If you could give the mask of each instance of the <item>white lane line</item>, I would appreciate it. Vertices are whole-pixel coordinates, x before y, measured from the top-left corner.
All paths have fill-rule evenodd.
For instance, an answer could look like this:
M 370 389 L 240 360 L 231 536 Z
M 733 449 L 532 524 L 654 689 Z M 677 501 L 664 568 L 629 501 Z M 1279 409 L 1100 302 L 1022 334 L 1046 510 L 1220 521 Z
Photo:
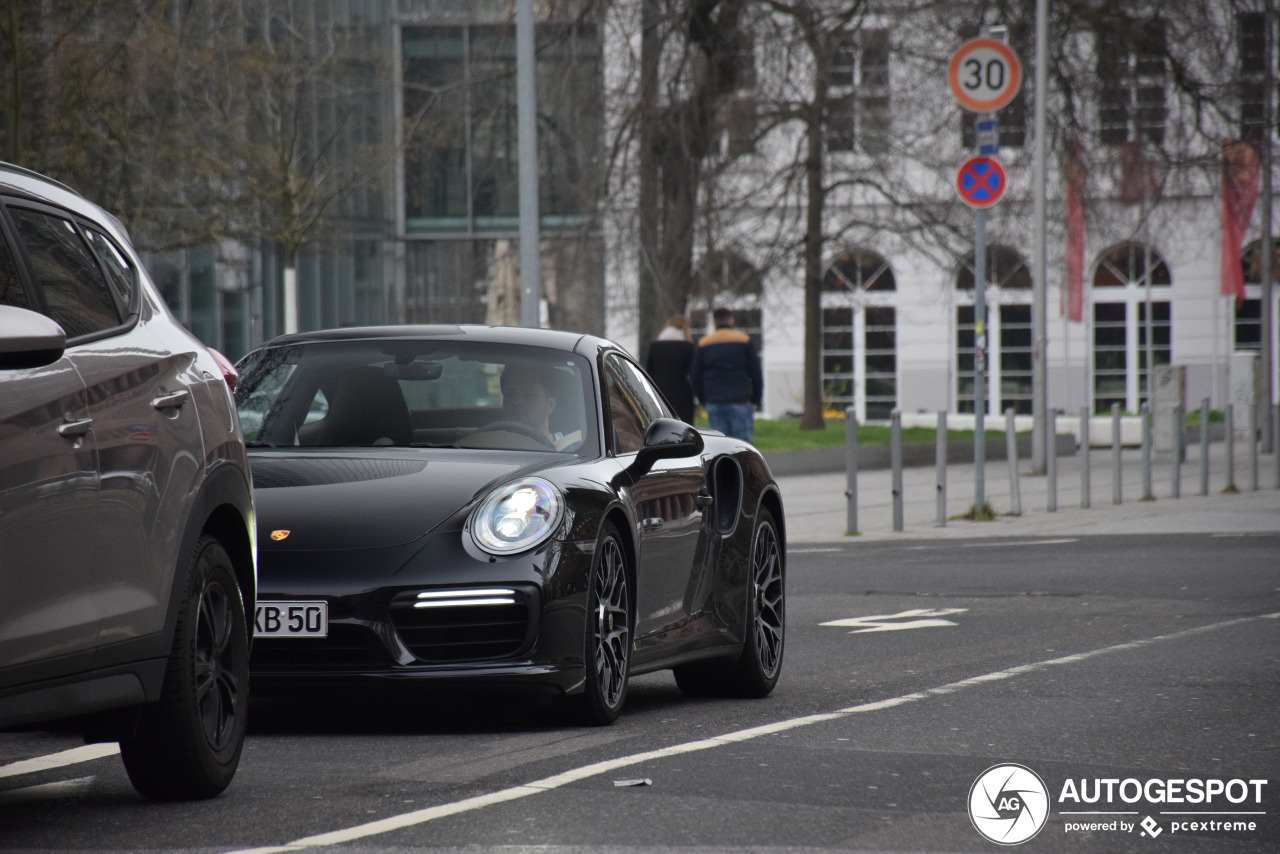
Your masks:
M 43 771 L 114 755 L 120 751 L 117 743 L 101 743 L 87 745 L 64 751 L 0 766 L 0 778 L 15 776 Z
M 0 794 L 0 805 L 52 799 L 74 794 L 80 790 L 89 786 L 95 778 L 90 776 L 75 779 L 5 791 Z
M 1031 540 L 1027 541 L 992 543 L 967 543 L 961 544 L 961 548 L 988 548 L 1017 547 L 1041 545 L 1067 544 L 1078 542 L 1078 538 L 1059 538 L 1057 539 Z
M 347 843 L 380 834 L 415 826 L 441 818 L 533 795 L 613 771 L 656 760 L 738 743 L 814 724 L 838 720 L 856 714 L 880 711 L 1057 666 L 1073 664 L 1103 655 L 1143 648 L 1160 642 L 1179 639 L 1253 621 L 1261 617 L 1246 617 L 1034 663 L 973 677 L 915 693 L 846 708 L 833 712 L 803 716 L 709 738 L 595 763 L 515 787 L 304 838 L 282 845 L 237 850 L 228 854 L 274 854 Z

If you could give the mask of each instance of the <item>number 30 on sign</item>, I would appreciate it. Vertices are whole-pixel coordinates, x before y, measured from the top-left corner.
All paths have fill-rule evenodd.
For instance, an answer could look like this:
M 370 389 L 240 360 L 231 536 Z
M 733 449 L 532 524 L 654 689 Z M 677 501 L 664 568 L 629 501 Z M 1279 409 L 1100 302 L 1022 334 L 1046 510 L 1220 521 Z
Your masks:
M 1016 95 L 1021 84 L 1021 68 L 1016 54 L 1004 43 L 990 38 L 978 38 L 965 43 L 951 57 L 948 72 L 948 84 L 954 96 L 961 106 L 972 112 L 995 112 L 1010 103 Z

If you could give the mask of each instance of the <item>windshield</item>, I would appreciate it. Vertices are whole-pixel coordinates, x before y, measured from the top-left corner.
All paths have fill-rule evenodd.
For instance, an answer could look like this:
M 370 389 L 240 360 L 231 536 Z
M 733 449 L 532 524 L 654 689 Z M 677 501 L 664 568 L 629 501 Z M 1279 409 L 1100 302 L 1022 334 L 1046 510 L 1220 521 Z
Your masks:
M 585 358 L 563 351 L 535 347 L 443 340 L 389 339 L 308 343 L 251 353 L 240 365 L 242 376 L 235 395 L 247 445 L 262 447 L 336 447 L 389 446 L 489 448 L 595 455 L 597 445 L 589 366 Z

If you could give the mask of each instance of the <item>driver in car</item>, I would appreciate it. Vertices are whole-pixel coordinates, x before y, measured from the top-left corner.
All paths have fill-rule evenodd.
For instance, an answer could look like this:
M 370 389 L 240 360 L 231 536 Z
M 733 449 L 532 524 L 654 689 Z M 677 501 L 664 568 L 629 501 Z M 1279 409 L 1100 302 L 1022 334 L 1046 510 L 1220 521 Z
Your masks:
M 553 430 L 550 424 L 551 414 L 557 410 L 556 382 L 553 368 L 523 364 L 512 364 L 505 368 L 500 378 L 504 419 L 521 423 L 531 428 L 547 445 L 563 451 L 573 444 L 581 443 L 581 430 L 566 435 Z

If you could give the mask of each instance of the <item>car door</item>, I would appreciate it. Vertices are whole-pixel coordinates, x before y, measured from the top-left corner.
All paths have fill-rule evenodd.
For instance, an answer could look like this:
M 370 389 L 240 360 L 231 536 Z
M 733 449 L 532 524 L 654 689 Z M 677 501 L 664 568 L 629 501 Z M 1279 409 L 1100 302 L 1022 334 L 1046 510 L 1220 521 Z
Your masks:
M 138 299 L 136 273 L 127 259 L 101 231 L 52 209 L 16 204 L 9 209 L 50 316 L 81 336 L 68 355 L 84 383 L 99 471 L 99 489 L 94 531 L 96 557 L 92 583 L 99 605 L 99 645 L 142 637 L 162 629 L 184 519 L 203 459 L 203 446 L 191 388 L 194 350 L 169 352 L 149 329 L 150 316 Z
M 659 460 L 631 486 L 630 493 L 638 524 L 637 608 L 636 643 L 637 658 L 643 662 L 645 650 L 659 645 L 687 623 L 700 605 L 696 600 L 705 565 L 703 512 L 710 499 L 700 455 L 687 458 Z M 641 449 L 646 429 L 657 417 L 674 417 L 638 367 L 615 352 L 605 357 L 605 379 L 609 409 L 610 440 L 615 453 L 625 461 Z
M 85 388 L 70 356 L 64 355 L 52 364 L 33 368 L 0 369 L 0 686 L 27 680 L 30 665 L 41 663 L 38 677 L 48 678 L 88 668 L 98 629 L 98 616 L 91 582 L 96 546 L 93 535 L 99 484 L 96 455 L 88 418 Z M 21 281 L 14 244 L 0 231 L 0 303 L 38 311 L 40 307 Z

